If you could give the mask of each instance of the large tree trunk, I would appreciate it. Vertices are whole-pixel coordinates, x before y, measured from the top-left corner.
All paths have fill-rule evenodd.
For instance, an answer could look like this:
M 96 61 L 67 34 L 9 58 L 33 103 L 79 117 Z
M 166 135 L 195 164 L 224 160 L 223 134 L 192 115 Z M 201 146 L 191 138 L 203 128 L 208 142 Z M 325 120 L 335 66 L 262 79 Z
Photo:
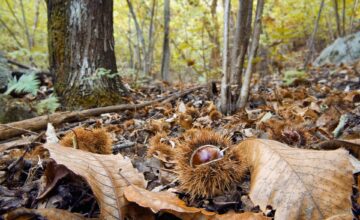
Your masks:
M 165 0 L 164 3 L 164 36 L 163 49 L 163 53 L 161 69 L 161 76 L 164 81 L 169 81 L 170 57 L 170 44 L 169 46 L 170 40 L 170 35 L 169 37 L 170 31 L 170 26 L 169 28 L 170 20 L 170 0 Z
M 121 90 L 126 91 L 121 82 L 119 77 L 111 78 L 107 76 L 98 76 L 97 71 L 102 68 L 108 70 L 112 73 L 116 73 L 116 63 L 114 49 L 113 26 L 113 0 L 101 1 L 73 0 L 47 0 L 48 10 L 48 27 L 50 70 L 56 75 L 55 90 L 61 98 L 62 103 L 67 109 L 84 108 L 109 105 L 117 103 L 121 100 Z

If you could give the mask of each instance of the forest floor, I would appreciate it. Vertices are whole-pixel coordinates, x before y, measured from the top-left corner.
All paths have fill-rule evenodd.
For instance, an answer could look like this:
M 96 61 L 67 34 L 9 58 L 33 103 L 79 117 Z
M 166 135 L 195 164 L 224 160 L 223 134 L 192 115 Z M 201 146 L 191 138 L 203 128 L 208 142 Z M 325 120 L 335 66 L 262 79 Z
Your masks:
M 208 219 L 233 219 L 237 213 L 261 213 L 252 219 L 261 219 L 275 216 L 279 209 L 268 203 L 265 209 L 249 197 L 250 185 L 253 177 L 248 171 L 242 176 L 242 180 L 233 191 L 209 198 L 192 196 L 178 188 L 179 182 L 178 169 L 176 165 L 179 155 L 174 155 L 173 149 L 202 137 L 196 137 L 206 128 L 218 134 L 223 138 L 231 141 L 230 145 L 237 145 L 246 139 L 255 138 L 275 140 L 296 149 L 332 150 L 341 146 L 351 151 L 359 159 L 360 145 L 360 75 L 353 67 L 344 65 L 339 67 L 329 66 L 313 68 L 306 73 L 283 76 L 277 75 L 263 76 L 255 75 L 248 105 L 246 109 L 229 116 L 222 115 L 217 109 L 216 104 L 219 88 L 212 86 L 204 87 L 167 103 L 157 103 L 138 109 L 104 114 L 81 121 L 66 123 L 56 126 L 55 133 L 49 128 L 47 134 L 40 132 L 27 134 L 0 144 L 0 215 L 8 213 L 5 219 L 16 219 L 20 216 L 34 217 L 36 219 L 46 216 L 50 219 L 62 210 L 83 215 L 70 215 L 73 219 L 111 217 L 115 219 L 125 215 L 129 219 L 172 219 L 176 216 L 181 219 L 199 219 L 204 216 Z M 192 87 L 192 85 L 171 85 L 160 83 L 145 85 L 135 90 L 127 102 L 135 104 L 167 96 Z M 105 186 L 118 180 L 106 180 L 114 174 L 107 172 L 109 166 L 116 170 L 127 184 L 118 186 L 119 191 L 110 192 L 88 179 L 95 178 Z M 357 174 L 351 184 L 352 203 L 349 208 L 357 218 L 360 213 L 360 206 Z M 137 189 L 139 200 L 132 190 L 125 187 L 134 183 L 132 179 L 140 173 L 145 177 L 144 186 L 146 190 Z M 93 152 L 108 154 L 110 149 L 115 155 L 106 155 L 109 161 L 116 157 L 114 164 L 102 165 L 104 170 L 90 158 L 102 158 Z M 80 153 L 53 148 L 56 137 L 71 150 L 78 148 L 92 152 Z M 126 210 L 117 216 L 110 208 L 106 210 L 107 205 L 111 204 L 102 194 L 108 195 L 109 200 L 116 200 L 115 209 L 119 210 L 127 204 Z M 118 163 L 130 160 L 135 169 L 129 176 L 121 173 L 125 166 Z M 93 167 L 82 174 L 79 170 L 81 166 Z M 176 193 L 176 198 L 163 194 L 155 194 L 162 192 Z M 231 213 L 226 218 L 211 213 Z M 212 143 L 220 140 L 204 137 Z M 185 208 L 181 200 L 194 209 Z M 130 204 L 120 199 L 125 195 Z M 331 189 L 333 194 L 337 195 L 337 189 Z M 181 199 L 175 202 L 168 198 Z M 103 177 L 96 176 L 98 171 Z M 116 198 L 109 196 L 112 192 Z M 316 166 L 322 167 L 318 162 Z

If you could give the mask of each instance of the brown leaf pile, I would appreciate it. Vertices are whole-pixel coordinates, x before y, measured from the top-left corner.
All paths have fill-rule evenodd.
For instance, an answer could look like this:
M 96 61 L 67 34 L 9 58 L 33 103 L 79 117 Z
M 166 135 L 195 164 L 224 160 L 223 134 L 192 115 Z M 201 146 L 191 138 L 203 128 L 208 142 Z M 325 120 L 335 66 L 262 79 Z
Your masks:
M 40 219 L 44 218 L 54 220 L 62 220 L 66 219 L 77 220 L 83 220 L 87 219 L 78 214 L 69 212 L 69 211 L 58 209 L 32 209 L 20 208 L 6 214 L 4 217 L 5 220 L 15 220 L 36 219 Z
M 179 100 L 158 104 L 134 111 L 106 114 L 84 122 L 84 128 L 77 128 L 82 132 L 71 132 L 62 140 L 67 140 L 67 148 L 54 144 L 45 145 L 56 165 L 48 165 L 46 175 L 49 184 L 41 196 L 46 196 L 60 181 L 72 179 L 74 173 L 84 178 L 91 188 L 100 206 L 100 219 L 153 219 L 170 215 L 185 219 L 264 219 L 275 214 L 275 219 L 352 219 L 352 209 L 359 210 L 351 201 L 359 199 L 359 194 L 353 186 L 353 168 L 350 164 L 348 152 L 339 148 L 346 148 L 359 158 L 360 146 L 356 139 L 360 139 L 360 112 L 359 73 L 346 66 L 311 69 L 308 80 L 296 80 L 290 85 L 282 85 L 280 76 L 268 76 L 253 78 L 257 83 L 252 88 L 251 96 L 247 107 L 233 115 L 225 117 L 216 109 L 216 92 L 210 95 L 204 90 L 183 97 Z M 243 196 L 254 203 L 249 209 L 233 208 L 241 214 L 231 210 L 224 214 L 206 211 L 204 203 L 190 203 L 198 207 L 189 207 L 186 202 L 178 198 L 186 200 L 177 180 L 181 175 L 174 167 L 179 163 L 177 151 L 180 145 L 188 143 L 199 137 L 197 130 L 207 128 L 219 133 L 222 137 L 227 136 L 231 145 L 237 147 L 232 152 L 246 158 L 251 174 L 251 178 L 246 174 L 247 179 L 239 185 L 232 187 L 240 196 L 228 203 L 243 204 Z M 1 182 L 9 176 L 8 165 L 16 164 L 14 160 L 26 160 L 30 158 L 36 165 L 36 175 L 41 176 L 41 157 L 31 155 L 22 149 L 5 154 L 8 160 L 6 166 L 1 166 Z M 162 90 L 175 91 L 181 88 L 163 85 L 161 90 L 155 84 L 138 90 L 136 96 L 148 101 L 157 98 Z M 96 139 L 88 130 L 99 129 L 111 133 L 112 144 L 108 135 L 105 136 L 106 153 L 119 152 L 123 155 L 97 155 Z M 42 211 L 56 213 L 62 212 L 55 210 L 25 210 L 15 210 L 26 215 L 41 215 Z M 74 123 L 56 130 L 62 134 L 80 124 Z M 0 187 L 0 195 L 10 192 L 24 192 Z M 85 142 L 79 138 L 80 144 L 74 145 L 74 137 L 78 133 Z M 21 179 L 22 169 L 16 169 L 16 180 Z M 199 173 L 188 175 L 187 182 L 201 178 L 191 178 Z M 147 187 L 143 176 L 133 167 L 132 162 L 146 177 Z M 182 162 L 187 165 L 191 158 L 183 158 Z M 89 149 L 92 153 L 71 148 Z M 136 98 L 129 98 L 129 102 L 137 103 Z M 256 205 L 260 206 L 262 213 L 257 213 Z M 329 151 L 303 150 L 315 148 Z M 223 198 L 231 194 L 222 191 Z M 81 144 L 86 142 L 93 143 L 85 147 Z M 227 200 L 216 200 L 226 205 Z M 5 199 L 0 196 L 0 204 Z M 221 163 L 210 163 L 214 166 Z M 146 155 L 155 157 L 150 159 Z

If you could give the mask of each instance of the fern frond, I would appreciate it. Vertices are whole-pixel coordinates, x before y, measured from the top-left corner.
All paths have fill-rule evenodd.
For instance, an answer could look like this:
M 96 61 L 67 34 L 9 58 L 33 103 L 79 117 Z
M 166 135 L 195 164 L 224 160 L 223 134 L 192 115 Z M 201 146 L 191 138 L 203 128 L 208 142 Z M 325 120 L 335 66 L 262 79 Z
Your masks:
M 36 106 L 37 113 L 41 115 L 41 114 L 48 113 L 54 113 L 57 108 L 61 106 L 60 105 L 58 98 L 56 96 L 50 95 L 49 97 L 39 102 Z
M 8 81 L 8 88 L 6 92 L 4 93 L 7 95 L 14 91 L 17 93 L 23 93 L 21 92 L 30 93 L 36 95 L 37 92 L 39 88 L 40 82 L 37 78 L 35 73 L 29 73 L 22 75 L 18 80 L 14 77 Z

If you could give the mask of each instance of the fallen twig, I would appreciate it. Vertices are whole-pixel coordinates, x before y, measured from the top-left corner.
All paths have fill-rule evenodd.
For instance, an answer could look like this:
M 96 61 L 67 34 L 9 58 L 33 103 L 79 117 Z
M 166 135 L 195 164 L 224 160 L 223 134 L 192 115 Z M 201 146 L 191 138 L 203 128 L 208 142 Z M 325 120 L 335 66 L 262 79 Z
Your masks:
M 126 110 L 131 110 L 138 109 L 155 104 L 160 102 L 163 103 L 172 101 L 177 99 L 183 96 L 195 91 L 206 87 L 206 85 L 201 85 L 188 89 L 184 91 L 173 94 L 169 96 L 160 98 L 155 100 L 142 103 L 138 104 L 125 104 L 103 107 L 89 109 L 80 111 L 64 112 L 58 112 L 51 114 L 48 116 L 46 115 L 33 118 L 11 123 L 5 124 L 0 124 L 0 140 L 3 140 L 23 134 L 29 131 L 36 131 L 41 130 L 46 128 L 48 122 L 52 123 L 55 126 L 66 122 L 79 121 L 85 120 L 87 118 L 93 116 L 97 116 L 106 113 L 114 112 L 118 112 Z

